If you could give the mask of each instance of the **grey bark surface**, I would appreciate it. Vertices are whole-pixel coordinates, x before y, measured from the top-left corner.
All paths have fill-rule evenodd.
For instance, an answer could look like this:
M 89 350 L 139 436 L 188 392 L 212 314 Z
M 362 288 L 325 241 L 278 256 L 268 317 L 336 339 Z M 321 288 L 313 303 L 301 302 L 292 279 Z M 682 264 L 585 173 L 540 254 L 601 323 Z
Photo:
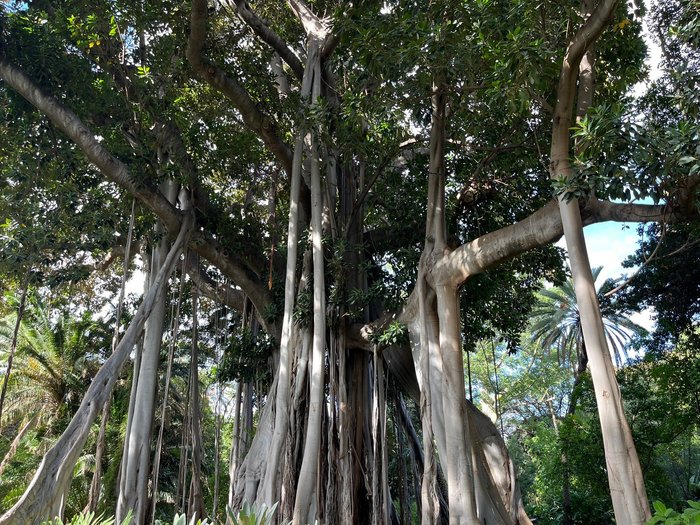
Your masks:
M 124 453 L 126 457 L 122 467 L 116 514 L 117 521 L 121 522 L 131 510 L 136 523 L 145 522 L 149 504 L 148 483 L 150 479 L 151 443 L 155 413 L 161 347 L 165 325 L 166 303 L 168 292 L 167 286 L 159 291 L 155 305 L 145 325 L 143 346 L 138 373 L 135 377 L 135 391 L 133 407 L 128 419 L 132 422 L 125 436 Z M 169 242 L 159 226 L 156 232 L 160 239 L 152 249 L 147 278 L 149 291 L 153 285 L 167 255 Z M 173 181 L 164 184 L 164 193 L 171 204 L 175 202 L 179 188 Z
M 319 468 L 321 444 L 321 429 L 324 407 L 324 384 L 326 337 L 325 267 L 322 240 L 323 197 L 318 146 L 316 139 L 312 138 L 311 153 L 311 181 L 312 203 L 311 234 L 313 261 L 313 334 L 310 376 L 310 388 L 307 426 L 299 481 L 296 494 L 293 519 L 295 523 L 311 523 L 315 521 L 319 510 L 317 505 Z M 313 78 L 312 105 L 320 98 L 320 62 L 316 61 L 314 65 Z
M 610 490 L 617 524 L 641 525 L 651 517 L 641 469 L 629 426 L 624 413 L 621 396 L 607 342 L 583 233 L 583 224 L 577 200 L 560 195 L 559 205 L 581 321 L 582 329 L 591 371 L 602 432 Z M 602 32 L 616 4 L 616 0 L 603 0 L 591 13 L 572 40 L 563 62 L 557 94 L 558 99 L 555 111 L 552 135 L 550 172 L 552 177 L 569 180 L 573 175 L 569 159 L 569 142 L 579 68 L 583 60 L 583 82 L 587 82 L 580 102 L 585 109 L 592 98 L 592 63 L 586 54 Z
M 199 519 L 204 519 L 206 515 L 204 505 L 204 498 L 202 486 L 202 464 L 203 454 L 201 420 L 201 395 L 199 385 L 199 346 L 198 323 L 198 295 L 195 288 L 192 297 L 192 312 L 193 320 L 190 371 L 190 386 L 189 405 L 191 430 L 190 430 L 192 454 L 191 462 L 192 468 L 187 509 L 187 515 Z

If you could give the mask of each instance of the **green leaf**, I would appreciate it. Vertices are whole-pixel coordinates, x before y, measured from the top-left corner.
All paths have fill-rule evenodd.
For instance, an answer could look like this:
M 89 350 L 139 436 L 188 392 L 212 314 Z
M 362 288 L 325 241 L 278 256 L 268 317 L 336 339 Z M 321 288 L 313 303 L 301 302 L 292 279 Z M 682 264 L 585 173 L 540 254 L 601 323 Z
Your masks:
M 653 506 L 656 512 L 659 513 L 665 513 L 667 509 L 665 505 L 660 501 L 653 501 Z

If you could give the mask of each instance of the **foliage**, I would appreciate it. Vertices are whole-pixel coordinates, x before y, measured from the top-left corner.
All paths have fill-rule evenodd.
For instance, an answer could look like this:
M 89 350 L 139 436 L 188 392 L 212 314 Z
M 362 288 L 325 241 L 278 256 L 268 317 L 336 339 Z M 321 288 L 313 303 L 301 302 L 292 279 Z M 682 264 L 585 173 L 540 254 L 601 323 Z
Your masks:
M 584 369 L 587 361 L 579 310 L 577 305 L 573 279 L 569 278 L 565 283 L 558 287 L 540 289 L 538 302 L 531 315 L 532 337 L 546 352 L 555 349 L 560 362 L 576 370 L 577 361 L 582 364 Z M 646 330 L 630 320 L 626 312 L 612 307 L 603 294 L 599 292 L 604 327 L 612 355 L 619 367 L 627 359 L 626 346 L 632 338 L 646 335 Z M 594 281 L 600 274 L 602 267 L 593 268 Z
M 626 260 L 625 267 L 640 266 L 639 271 L 627 286 L 620 291 L 618 301 L 627 307 L 632 306 L 649 309 L 653 314 L 656 326 L 652 339 L 651 349 L 659 354 L 670 349 L 683 337 L 690 338 L 691 342 L 697 339 L 698 335 L 695 329 L 700 312 L 700 251 L 696 248 L 700 234 L 697 224 L 679 225 L 668 224 L 663 227 L 651 225 L 644 228 L 637 251 Z M 700 339 L 693 344 L 700 349 Z
M 399 344 L 408 344 L 408 331 L 406 325 L 398 321 L 393 321 L 388 324 L 382 332 L 373 337 L 373 341 L 380 346 L 385 346 Z
M 700 525 L 700 502 L 688 500 L 688 507 L 679 513 L 672 509 L 667 507 L 660 501 L 653 502 L 654 514 L 651 519 L 646 522 L 646 525 L 662 524 L 671 525 Z
M 210 525 L 207 519 L 202 520 L 195 517 L 197 516 L 192 516 L 188 522 L 186 514 L 180 514 L 176 513 L 172 521 L 172 525 Z M 160 520 L 156 520 L 156 525 L 167 525 Z
M 583 373 L 576 392 L 572 392 L 573 379 L 570 368 L 561 366 L 555 352 L 545 353 L 533 342 L 531 335 L 525 333 L 517 354 L 508 355 L 505 345 L 486 342 L 477 346 L 477 352 L 470 353 L 472 380 L 475 390 L 475 403 L 487 414 L 500 417 L 509 449 L 519 468 L 519 478 L 528 514 L 542 523 L 556 525 L 563 519 L 562 486 L 564 473 L 563 454 L 569 471 L 573 522 L 577 524 L 612 523 L 612 508 L 607 486 L 600 425 L 590 375 Z M 691 347 L 681 342 L 674 351 L 666 353 L 663 358 L 648 354 L 645 358 L 630 362 L 616 372 L 625 404 L 625 411 L 631 426 L 647 484 L 648 495 L 676 506 L 686 500 L 700 498 L 699 472 L 700 445 L 698 399 L 700 360 Z M 578 403 L 575 414 L 567 414 L 572 395 L 577 397 Z
M 114 525 L 116 520 L 112 517 L 106 517 L 103 515 L 96 515 L 94 512 L 78 513 L 69 521 L 64 521 L 57 517 L 53 520 L 44 522 L 42 525 Z M 132 518 L 130 513 L 121 523 L 121 525 L 130 525 Z
M 299 84 L 291 73 L 289 91 L 278 90 L 269 68 L 274 53 L 223 3 L 210 4 L 206 56 L 237 81 L 287 147 L 304 121 L 318 130 L 328 162 L 329 190 L 362 172 L 348 193 L 358 202 L 329 198 L 328 218 L 350 205 L 361 230 L 353 246 L 341 237 L 348 224 L 331 224 L 336 238 L 326 239 L 330 309 L 347 307 L 348 322 L 364 322 L 365 310 L 399 310 L 414 287 L 421 252 L 428 163 L 424 139 L 430 127 L 434 72 L 444 75 L 450 100 L 446 147 L 446 220 L 451 249 L 530 216 L 563 188 L 551 187 L 545 154 L 560 60 L 572 28 L 581 21 L 577 3 L 496 0 L 427 2 L 398 0 L 352 3 L 317 0 L 311 6 L 329 17 L 340 38 L 327 66 L 327 97 L 315 112 L 300 111 Z M 0 12 L 1 52 L 88 124 L 94 137 L 125 164 L 138 188 L 154 189 L 167 177 L 181 182 L 195 193 L 198 239 L 216 239 L 216 252 L 227 255 L 241 281 L 259 285 L 264 321 L 273 326 L 281 317 L 285 217 L 289 207 L 288 178 L 230 102 L 193 76 L 184 56 L 189 29 L 189 7 L 178 0 L 19 2 Z M 122 248 L 130 198 L 103 177 L 56 127 L 4 84 L 0 85 L 0 282 L 8 288 L 29 274 L 42 295 L 61 295 L 70 310 L 38 319 L 35 333 L 24 332 L 13 391 L 13 429 L 19 422 L 20 407 L 57 418 L 30 435 L 17 454 L 27 465 L 13 464 L 7 481 L 17 487 L 73 409 L 110 345 L 92 337 L 98 329 L 79 310 L 95 311 L 95 289 L 113 291 L 117 276 L 109 267 L 96 272 L 96 263 Z M 536 355 L 533 346 L 512 357 L 543 279 L 565 287 L 561 251 L 551 246 L 534 249 L 468 281 L 461 292 L 465 349 L 478 359 L 490 349 L 479 346 L 487 339 L 496 358 L 475 362 L 480 401 L 499 398 L 499 414 L 522 453 L 533 504 L 542 520 L 556 518 L 561 479 L 560 450 L 565 446 L 574 471 L 573 487 L 582 522 L 604 522 L 609 516 L 595 415 L 591 406 L 561 423 L 559 442 L 549 421 L 563 418 L 572 380 L 551 356 Z M 637 104 L 624 95 L 644 74 L 641 20 L 624 1 L 613 15 L 612 29 L 598 42 L 596 98 L 601 102 L 577 123 L 574 133 L 582 146 L 572 190 L 579 195 L 626 199 L 646 195 L 658 202 L 679 203 L 683 178 L 698 175 L 697 17 L 692 3 L 666 0 L 657 9 L 665 15 L 653 23 L 666 42 L 669 73 Z M 642 364 L 621 374 L 649 460 L 679 432 L 686 432 L 693 413 L 666 426 L 659 411 L 688 406 L 679 386 L 691 392 L 694 368 L 680 381 L 671 367 L 691 363 L 680 356 L 676 362 Z M 221 331 L 231 334 L 215 378 L 220 381 L 236 379 L 268 384 L 273 335 L 240 328 L 240 318 L 232 318 Z M 187 388 L 183 378 L 186 344 L 177 347 L 171 409 L 166 416 L 162 491 L 173 494 Z M 672 268 L 660 270 L 652 291 L 660 298 L 675 274 L 689 283 L 675 308 L 642 291 L 636 297 L 655 304 L 667 336 L 675 326 L 693 327 L 697 295 L 681 263 L 697 267 L 690 255 Z M 255 2 L 251 6 L 301 57 L 304 45 L 300 25 L 283 2 Z M 581 341 L 576 322 L 551 318 L 560 335 L 546 340 L 545 347 L 559 338 L 563 356 Z M 124 396 L 115 398 L 108 435 L 117 440 L 128 403 Z M 148 245 L 153 216 L 138 205 L 135 237 Z M 348 283 L 344 257 L 347 252 L 363 256 L 357 272 L 364 282 Z M 405 343 L 405 327 L 396 323 L 378 336 L 380 344 Z M 310 323 L 311 294 L 301 292 L 294 314 L 298 323 Z M 178 133 L 185 154 L 156 135 L 162 124 Z M 114 446 L 105 484 L 114 485 L 120 447 Z M 553 308 L 573 310 L 573 301 L 551 298 Z M 91 305 L 75 300 L 78 293 L 93 294 Z M 203 343 L 203 354 L 220 343 L 215 337 Z M 19 494 L 3 495 L 3 504 Z
M 235 379 L 241 379 L 246 381 L 258 379 L 267 379 L 269 374 L 268 359 L 272 346 L 272 342 L 266 334 L 253 332 L 249 329 L 245 328 L 236 330 L 232 333 L 224 352 L 223 359 L 218 369 L 220 381 L 229 381 Z
M 67 311 L 54 311 L 37 297 L 30 297 L 20 328 L 17 353 L 12 377 L 12 388 L 8 390 L 8 412 L 5 417 L 20 417 L 38 412 L 59 425 L 77 409 L 87 385 L 100 363 L 109 353 L 111 333 L 105 323 L 95 319 L 87 312 L 77 319 Z M 9 342 L 16 315 L 11 315 L 0 322 L 0 341 Z
M 259 506 L 252 505 L 247 502 L 244 502 L 240 510 L 235 514 L 231 508 L 227 507 L 227 517 L 230 521 L 232 525 L 267 525 L 271 524 L 278 504 L 276 503 L 269 508 L 264 503 Z

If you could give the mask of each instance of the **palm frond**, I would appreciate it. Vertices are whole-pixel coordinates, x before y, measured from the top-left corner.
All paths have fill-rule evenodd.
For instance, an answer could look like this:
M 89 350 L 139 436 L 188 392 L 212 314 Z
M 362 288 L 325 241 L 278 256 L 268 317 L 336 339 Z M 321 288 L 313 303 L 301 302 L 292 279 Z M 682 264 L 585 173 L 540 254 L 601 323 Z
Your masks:
M 585 351 L 579 310 L 577 304 L 573 279 L 569 278 L 561 286 L 543 289 L 538 292 L 538 300 L 531 314 L 530 321 L 531 340 L 545 351 L 556 352 L 559 363 L 563 366 L 570 366 L 575 372 L 582 351 Z M 646 335 L 646 330 L 636 324 L 623 313 L 614 313 L 604 316 L 603 323 L 611 353 L 617 365 L 621 366 L 628 358 L 627 348 L 633 337 Z M 602 267 L 592 268 L 594 282 L 601 275 Z

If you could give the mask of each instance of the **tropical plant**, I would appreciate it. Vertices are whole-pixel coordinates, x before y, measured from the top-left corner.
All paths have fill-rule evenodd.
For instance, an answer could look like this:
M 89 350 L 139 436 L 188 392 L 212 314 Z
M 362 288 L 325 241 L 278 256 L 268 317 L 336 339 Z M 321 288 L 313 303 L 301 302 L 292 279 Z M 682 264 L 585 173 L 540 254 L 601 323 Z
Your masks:
M 264 503 L 259 506 L 249 504 L 248 502 L 244 502 L 237 514 L 229 507 L 226 509 L 228 525 L 271 525 L 278 503 L 273 504 L 269 509 Z
M 41 525 L 115 525 L 115 517 L 105 517 L 103 514 L 97 515 L 93 512 L 87 512 L 75 515 L 70 521 L 64 521 L 60 518 L 57 517 L 53 520 L 46 521 Z M 131 515 L 129 514 L 121 523 L 120 525 L 129 525 L 131 522 Z
M 555 350 L 562 364 L 568 364 L 578 376 L 585 371 L 588 361 L 588 357 L 584 341 L 580 314 L 576 299 L 573 279 L 569 278 L 560 286 L 540 290 L 539 299 L 531 315 L 531 337 L 544 351 Z M 616 363 L 621 366 L 627 358 L 627 345 L 633 337 L 646 335 L 646 330 L 631 320 L 625 312 L 616 312 L 606 308 L 603 312 L 603 321 L 610 348 Z M 594 281 L 601 275 L 602 267 L 592 269 Z
M 654 514 L 652 518 L 646 522 L 646 525 L 664 524 L 665 525 L 700 525 L 700 501 L 688 501 L 688 507 L 680 513 L 671 508 L 667 508 L 663 503 L 659 501 L 653 502 Z
M 109 346 L 109 332 L 104 322 L 93 320 L 89 312 L 77 318 L 67 311 L 54 312 L 38 297 L 28 299 L 27 310 L 20 325 L 18 346 L 13 369 L 8 386 L 6 408 L 3 418 L 3 430 L 14 441 L 0 464 L 0 498 L 4 506 L 15 504 L 41 457 L 65 428 L 69 418 L 76 411 L 90 381 Z M 89 483 L 90 474 L 94 468 L 95 456 L 86 450 L 75 467 L 73 489 L 67 497 L 66 510 L 76 512 L 84 507 L 85 483 Z M 0 348 L 9 339 L 15 318 L 14 314 L 0 320 Z
M 173 518 L 172 525 L 210 525 L 207 519 L 202 520 L 197 518 L 196 516 L 192 516 L 188 522 L 186 514 L 182 514 L 176 513 Z M 156 520 L 155 525 L 165 525 L 165 523 L 160 520 Z
M 109 345 L 109 335 L 105 325 L 93 319 L 88 312 L 81 317 L 75 318 L 68 311 L 53 313 L 39 298 L 32 298 L 20 328 L 17 356 L 8 392 L 6 420 L 20 421 L 28 415 L 40 413 L 49 426 L 70 415 L 77 409 L 88 382 L 95 372 Z M 14 314 L 0 321 L 0 342 L 8 335 L 5 329 L 14 323 Z
M 585 344 L 581 313 L 579 307 L 573 278 L 569 278 L 561 286 L 542 289 L 538 302 L 532 313 L 531 322 L 531 340 L 546 352 L 556 349 L 558 362 L 571 367 L 575 379 L 569 397 L 564 428 L 555 422 L 554 430 L 561 447 L 562 502 L 563 524 L 568 525 L 573 524 L 574 514 L 571 491 L 570 455 L 572 450 L 571 433 L 565 429 L 575 423 L 570 418 L 575 414 L 582 380 L 588 364 L 588 353 Z M 624 313 L 608 308 L 600 308 L 605 335 L 612 355 L 619 367 L 627 358 L 626 345 L 634 334 L 641 336 L 647 333 L 644 329 L 633 322 Z M 593 284 L 601 274 L 602 267 L 591 269 Z

